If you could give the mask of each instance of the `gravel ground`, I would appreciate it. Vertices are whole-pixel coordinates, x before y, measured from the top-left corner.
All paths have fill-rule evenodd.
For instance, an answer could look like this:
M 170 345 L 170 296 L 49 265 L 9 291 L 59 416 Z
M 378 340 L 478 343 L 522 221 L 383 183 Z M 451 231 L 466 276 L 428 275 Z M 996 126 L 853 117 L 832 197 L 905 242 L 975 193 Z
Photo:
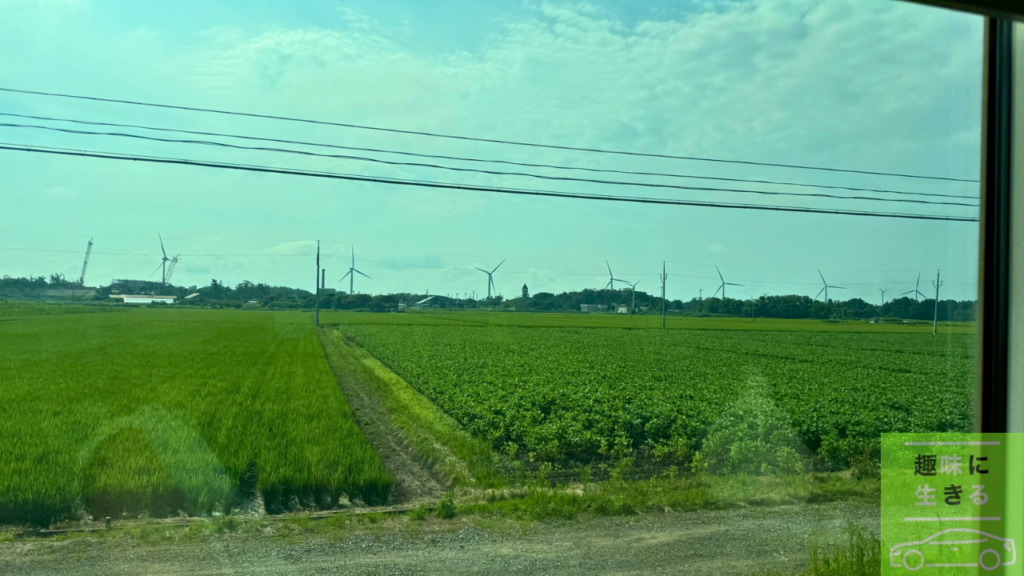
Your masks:
M 110 575 L 133 574 L 200 575 L 359 574 L 645 574 L 658 573 L 704 575 L 750 574 L 766 568 L 796 571 L 806 563 L 811 545 L 841 540 L 848 520 L 878 534 L 879 522 L 877 505 L 834 503 L 683 513 L 647 514 L 633 517 L 587 518 L 567 522 L 525 524 L 513 521 L 469 517 L 445 521 L 416 522 L 404 519 L 373 529 L 293 536 L 238 532 L 211 536 L 190 542 L 142 543 L 129 538 L 113 539 L 82 538 L 62 541 L 22 541 L 0 544 L 0 574 L 41 575 L 45 574 Z

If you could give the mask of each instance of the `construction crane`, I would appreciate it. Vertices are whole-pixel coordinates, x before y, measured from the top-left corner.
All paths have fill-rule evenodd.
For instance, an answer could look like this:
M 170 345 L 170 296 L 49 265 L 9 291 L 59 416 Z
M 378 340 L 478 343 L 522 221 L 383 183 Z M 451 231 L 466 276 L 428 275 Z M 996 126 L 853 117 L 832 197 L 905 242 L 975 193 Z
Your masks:
M 93 247 L 93 239 L 90 239 L 88 243 L 83 265 L 82 271 L 77 283 L 80 285 L 84 286 L 84 282 L 92 247 Z
M 180 262 L 180 254 L 172 258 L 168 266 L 164 280 L 165 284 L 169 283 L 178 263 Z

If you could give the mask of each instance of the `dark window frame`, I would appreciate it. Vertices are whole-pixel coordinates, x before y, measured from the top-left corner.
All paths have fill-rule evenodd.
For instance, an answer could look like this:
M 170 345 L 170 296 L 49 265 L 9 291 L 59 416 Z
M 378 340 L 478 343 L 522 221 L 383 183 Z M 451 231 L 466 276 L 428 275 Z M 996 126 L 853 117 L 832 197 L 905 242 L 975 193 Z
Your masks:
M 986 19 L 985 28 L 982 142 L 979 296 L 980 311 L 978 319 L 980 347 L 979 370 L 979 430 L 983 432 L 1008 432 L 1010 407 L 1010 282 L 1011 208 L 1013 169 L 1013 21 L 1024 21 L 1024 4 L 1019 0 L 905 0 L 911 2 L 983 15 Z
M 1024 7 L 1020 0 L 907 0 L 907 1 L 930 5 L 960 11 L 970 12 L 993 18 L 1007 20 L 1017 20 L 1024 21 Z

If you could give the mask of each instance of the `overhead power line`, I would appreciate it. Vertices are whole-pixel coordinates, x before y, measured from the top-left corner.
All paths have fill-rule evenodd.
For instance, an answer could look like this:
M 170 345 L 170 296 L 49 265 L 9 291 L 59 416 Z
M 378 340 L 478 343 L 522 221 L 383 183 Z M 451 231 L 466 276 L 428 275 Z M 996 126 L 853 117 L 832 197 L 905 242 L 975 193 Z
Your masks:
M 39 125 L 0 123 L 0 127 L 35 129 L 82 135 L 119 137 L 167 143 L 219 147 L 232 149 L 278 153 L 375 163 L 397 166 L 436 169 L 466 173 L 473 173 L 500 176 L 528 177 L 545 180 L 577 182 L 616 186 L 630 186 L 703 192 L 721 192 L 733 194 L 747 194 L 796 197 L 809 197 L 851 201 L 869 201 L 932 205 L 958 206 L 976 208 L 977 204 L 960 202 L 924 200 L 904 198 L 883 198 L 871 196 L 847 196 L 823 193 L 808 193 L 691 186 L 658 183 L 619 181 L 547 175 L 521 172 L 512 172 L 458 167 L 434 164 L 385 160 L 377 158 L 321 153 L 300 150 L 239 145 L 207 140 L 187 140 L 164 138 L 127 133 L 90 131 Z
M 978 182 L 978 180 L 905 173 L 874 171 L 792 164 L 775 163 L 639 152 L 620 150 L 570 146 L 476 137 L 337 122 L 295 117 L 273 115 L 147 102 L 82 95 L 77 95 L 0 87 L 0 91 L 40 96 L 82 100 L 225 115 L 304 123 L 354 129 L 496 144 L 629 156 L 734 164 L 831 172 L 957 182 Z
M 856 216 L 963 222 L 978 222 L 977 217 L 905 213 L 894 213 L 805 207 L 730 203 L 628 196 L 622 196 L 511 188 L 431 181 L 424 181 L 272 167 L 197 160 L 123 154 L 98 151 L 51 148 L 12 143 L 0 143 L 1 150 L 103 159 L 201 167 L 320 178 L 362 182 L 478 192 L 585 200 L 595 200 L 644 204 L 707 207 Z
M 2 116 L 94 126 L 100 126 L 237 139 L 336 149 L 465 162 L 498 164 L 525 167 L 597 173 L 606 173 L 637 176 L 720 181 L 802 187 L 836 190 L 844 190 L 898 195 L 978 200 L 978 196 L 917 192 L 876 188 L 817 184 L 771 180 L 709 176 L 662 172 L 651 172 L 538 163 L 421 153 L 398 150 L 361 147 L 226 133 L 200 131 L 132 124 L 128 124 L 0 112 Z

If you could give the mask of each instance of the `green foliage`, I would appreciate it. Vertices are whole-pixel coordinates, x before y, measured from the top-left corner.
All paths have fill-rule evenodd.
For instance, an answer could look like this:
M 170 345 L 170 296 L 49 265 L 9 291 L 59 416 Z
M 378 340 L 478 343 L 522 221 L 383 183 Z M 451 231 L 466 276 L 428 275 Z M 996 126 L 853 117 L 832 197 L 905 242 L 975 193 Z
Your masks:
M 870 451 L 882 432 L 969 431 L 972 426 L 975 340 L 969 335 L 950 334 L 937 339 L 929 334 L 683 330 L 644 330 L 508 327 L 459 324 L 477 316 L 421 314 L 436 325 L 348 324 L 338 327 L 472 433 L 501 452 L 542 461 L 590 461 L 621 457 L 621 451 L 637 450 L 685 467 L 689 450 L 700 450 L 719 421 L 744 423 L 735 436 L 745 442 L 732 442 L 724 422 L 710 446 L 714 454 L 737 449 L 732 462 L 768 462 L 765 471 L 798 469 L 799 459 L 782 447 L 807 449 L 815 469 L 843 469 Z M 754 381 L 759 382 L 760 403 L 741 400 Z M 716 465 L 703 454 L 696 467 Z M 407 320 L 415 314 L 384 316 Z M 516 320 L 517 314 L 491 314 Z
M 454 498 L 454 493 L 451 491 L 447 491 L 437 505 L 436 512 L 437 517 L 444 519 L 450 519 L 456 517 L 457 513 L 457 507 Z
M 6 414 L 0 421 L 0 522 L 48 522 L 81 511 L 92 515 L 206 513 L 229 508 L 259 491 L 269 511 L 285 510 L 293 505 L 328 507 L 344 493 L 371 503 L 385 500 L 392 481 L 379 459 L 359 431 L 326 363 L 314 329 L 303 314 L 137 309 L 114 314 L 50 315 L 0 322 L 4 361 L 0 363 L 0 402 Z
M 413 520 L 420 521 L 425 520 L 430 514 L 431 510 L 426 502 L 422 502 L 415 508 L 408 513 L 409 518 Z
M 766 397 L 762 384 L 756 384 L 723 413 L 721 417 L 710 427 L 701 452 L 704 469 L 712 474 L 797 474 L 803 472 L 803 449 L 795 432 L 790 425 L 788 416 Z

